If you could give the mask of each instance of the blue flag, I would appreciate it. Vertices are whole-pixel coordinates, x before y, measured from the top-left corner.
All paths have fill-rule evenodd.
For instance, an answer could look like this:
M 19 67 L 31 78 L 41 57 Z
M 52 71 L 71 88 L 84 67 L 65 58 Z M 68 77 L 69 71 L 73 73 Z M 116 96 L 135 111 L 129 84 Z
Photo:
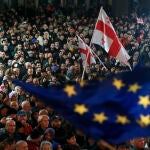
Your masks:
M 112 143 L 118 143 L 123 142 L 132 138 L 144 136 L 150 136 L 150 69 L 145 69 L 141 70 L 137 70 L 130 72 L 119 74 L 107 80 L 102 81 L 82 82 L 80 84 L 70 85 L 69 84 L 61 86 L 56 87 L 52 87 L 48 89 L 45 89 L 41 87 L 34 87 L 34 85 L 16 80 L 13 80 L 13 83 L 20 86 L 29 92 L 33 94 L 39 98 L 48 105 L 55 109 L 56 111 L 64 116 L 64 118 L 71 122 L 76 128 L 84 132 L 87 136 L 91 137 L 96 140 L 102 139 Z

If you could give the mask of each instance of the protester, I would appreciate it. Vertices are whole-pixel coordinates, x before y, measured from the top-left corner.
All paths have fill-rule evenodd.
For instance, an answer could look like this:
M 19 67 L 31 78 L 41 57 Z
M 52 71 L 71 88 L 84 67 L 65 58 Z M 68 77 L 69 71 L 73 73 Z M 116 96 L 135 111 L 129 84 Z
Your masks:
M 16 145 L 16 150 L 28 150 L 28 145 L 26 141 L 21 140 L 17 142 Z
M 41 140 L 45 140 L 47 135 L 52 136 L 49 142 L 52 142 L 53 147 L 54 141 L 57 143 L 55 149 L 59 144 L 63 147 L 70 147 L 70 141 L 79 141 L 75 146 L 78 150 L 82 146 L 86 149 L 100 146 L 102 150 L 106 148 L 111 149 L 111 145 L 104 144 L 98 144 L 94 141 L 89 140 L 86 136 L 82 136 L 82 143 L 79 139 L 80 136 L 75 133 L 73 136 L 67 137 L 68 132 L 75 132 L 74 128 L 67 123 L 64 118 L 54 114 L 56 112 L 47 106 L 34 95 L 32 95 L 21 88 L 12 84 L 8 77 L 21 80 L 25 82 L 32 83 L 36 86 L 41 86 L 45 88 L 49 88 L 70 82 L 77 83 L 81 81 L 83 70 L 83 66 L 82 61 L 77 43 L 76 35 L 80 36 L 85 43 L 89 46 L 91 40 L 99 9 L 97 8 L 88 13 L 85 11 L 84 6 L 80 5 L 78 9 L 76 9 L 76 16 L 72 16 L 75 11 L 72 6 L 63 10 L 52 5 L 42 6 L 41 5 L 35 15 L 33 15 L 34 5 L 31 5 L 30 10 L 31 14 L 23 18 L 23 9 L 6 9 L 4 13 L 0 12 L 0 94 L 0 120 L 1 124 L 0 133 L 0 137 L 1 141 L 0 146 L 3 150 L 10 146 L 4 139 L 11 137 L 16 138 L 16 149 L 22 149 L 18 147 L 23 143 L 26 145 L 25 149 L 39 149 Z M 150 30 L 149 32 L 150 20 L 149 13 L 143 11 L 140 15 L 143 19 L 143 24 L 136 22 L 137 13 L 134 9 L 133 12 L 127 16 L 115 17 L 110 18 L 111 21 L 120 40 L 130 56 L 130 63 L 133 69 L 142 65 L 145 66 L 150 67 Z M 91 80 L 108 78 L 113 75 L 126 71 L 130 69 L 113 58 L 109 58 L 106 52 L 100 47 L 96 45 L 91 45 L 92 50 L 94 51 L 101 61 L 94 55 L 94 59 L 96 60 L 96 64 L 92 64 L 86 67 L 84 77 L 85 80 Z M 135 140 L 130 143 L 137 148 Z M 16 111 L 11 112 L 13 107 Z M 26 141 L 30 147 L 27 148 Z M 88 144 L 83 138 L 88 140 Z M 43 144 L 41 144 L 41 149 L 43 149 Z

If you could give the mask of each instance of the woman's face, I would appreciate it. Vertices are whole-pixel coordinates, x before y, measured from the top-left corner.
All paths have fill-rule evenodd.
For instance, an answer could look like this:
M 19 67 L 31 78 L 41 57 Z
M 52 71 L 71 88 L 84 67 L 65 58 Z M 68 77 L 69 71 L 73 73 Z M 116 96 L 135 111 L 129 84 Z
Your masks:
M 46 140 L 51 141 L 52 139 L 52 135 L 50 133 L 46 133 L 48 134 L 45 134 L 45 138 Z

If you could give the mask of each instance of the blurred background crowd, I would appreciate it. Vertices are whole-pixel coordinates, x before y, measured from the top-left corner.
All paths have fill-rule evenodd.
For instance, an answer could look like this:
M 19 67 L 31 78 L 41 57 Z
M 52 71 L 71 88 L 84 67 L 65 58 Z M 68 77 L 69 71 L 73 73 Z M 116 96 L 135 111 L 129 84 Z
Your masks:
M 51 107 L 47 106 L 40 100 L 36 98 L 36 96 L 26 92 L 21 87 L 13 85 L 9 78 L 18 79 L 28 83 L 31 82 L 36 86 L 41 86 L 45 88 L 49 88 L 53 86 L 57 86 L 69 82 L 77 83 L 81 81 L 83 70 L 81 55 L 75 41 L 75 34 L 79 35 L 88 46 L 90 43 L 100 7 L 100 5 L 96 7 L 86 10 L 85 5 L 81 5 L 74 10 L 74 5 L 64 8 L 58 7 L 49 2 L 45 5 L 40 5 L 35 11 L 33 2 L 26 11 L 21 7 L 15 8 L 4 8 L 5 11 L 0 11 L 0 150 L 20 150 L 22 149 L 43 150 L 46 146 L 54 150 L 73 150 L 86 149 L 90 150 L 109 149 L 114 149 L 115 146 L 104 141 L 96 142 L 79 132 L 81 131 L 76 131 L 73 125 L 66 120 L 61 115 L 56 113 Z M 130 14 L 117 17 L 114 17 L 111 12 L 111 7 L 104 7 L 108 12 L 111 21 L 120 40 L 130 56 L 130 63 L 133 70 L 140 65 L 150 67 L 150 15 L 149 11 L 144 11 L 139 5 L 135 5 L 135 7 Z M 107 78 L 115 74 L 126 71 L 130 71 L 128 67 L 120 63 L 113 58 L 108 57 L 107 53 L 102 48 L 97 45 L 92 45 L 91 47 L 106 67 L 101 64 L 95 55 L 96 64 L 92 64 L 86 67 L 84 79 L 87 80 L 92 80 L 104 78 Z M 149 140 L 145 138 L 138 139 L 142 143 L 142 147 L 149 144 Z M 128 143 L 129 149 L 136 145 L 136 140 L 133 140 Z M 137 17 L 142 19 L 143 22 L 138 22 Z

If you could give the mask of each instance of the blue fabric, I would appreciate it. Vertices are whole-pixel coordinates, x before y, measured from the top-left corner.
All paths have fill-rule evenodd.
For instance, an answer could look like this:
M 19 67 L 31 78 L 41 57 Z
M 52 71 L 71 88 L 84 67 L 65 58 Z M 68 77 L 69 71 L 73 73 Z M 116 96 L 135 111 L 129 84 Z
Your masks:
M 22 87 L 29 92 L 35 95 L 48 105 L 52 107 L 59 113 L 63 115 L 65 119 L 69 120 L 76 128 L 84 132 L 87 136 L 91 137 L 96 140 L 102 139 L 114 143 L 118 143 L 123 142 L 132 138 L 144 136 L 150 136 L 150 119 L 149 115 L 150 103 L 150 68 L 146 69 L 136 70 L 135 71 L 119 74 L 110 78 L 110 79 L 103 81 L 93 81 L 88 83 L 84 86 L 78 85 L 80 84 L 70 85 L 74 87 L 75 94 L 74 91 L 69 97 L 65 89 L 67 85 L 56 87 L 51 87 L 50 89 L 46 89 L 39 87 L 35 87 L 31 84 L 22 82 L 14 79 L 13 83 Z M 118 82 L 117 85 L 119 86 L 115 86 L 114 81 L 120 81 L 124 84 L 120 87 Z M 85 113 L 83 107 L 79 110 L 74 109 L 81 105 L 86 108 Z M 118 116 L 122 116 L 121 122 L 117 120 Z M 133 84 L 138 85 L 139 88 L 134 87 Z M 97 119 L 94 119 L 94 116 L 97 116 Z M 123 119 L 123 116 L 127 118 L 128 119 Z M 132 85 L 131 90 L 129 87 Z M 81 114 L 79 112 L 81 109 Z

